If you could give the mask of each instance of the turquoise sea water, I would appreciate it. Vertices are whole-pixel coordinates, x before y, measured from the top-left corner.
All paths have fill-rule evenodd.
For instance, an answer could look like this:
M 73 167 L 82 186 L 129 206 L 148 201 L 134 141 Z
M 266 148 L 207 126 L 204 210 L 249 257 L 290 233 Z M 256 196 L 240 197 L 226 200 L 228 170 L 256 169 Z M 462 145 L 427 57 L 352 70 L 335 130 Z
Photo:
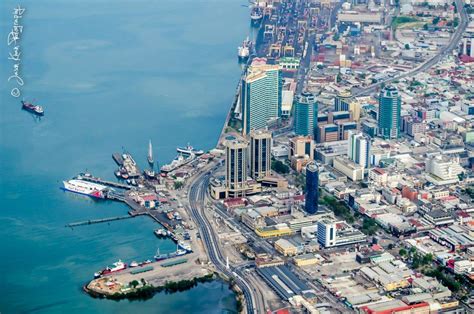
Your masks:
M 0 7 L 0 129 L 0 313 L 133 313 L 218 313 L 235 310 L 236 306 L 233 293 L 221 282 L 206 283 L 186 292 L 169 295 L 160 293 L 150 300 L 139 302 L 98 300 L 89 297 L 81 291 L 81 286 L 91 278 L 93 272 L 120 258 L 126 261 L 150 259 L 158 248 L 163 252 L 174 250 L 172 241 L 155 239 L 152 231 L 157 225 L 145 217 L 72 229 L 64 228 L 65 224 L 80 220 L 123 215 L 129 210 L 125 205 L 108 201 L 96 201 L 60 190 L 61 182 L 85 170 L 103 178 L 112 178 L 116 167 L 111 158 L 112 152 L 121 151 L 123 147 L 133 154 L 138 163 L 145 167 L 148 140 L 152 138 L 156 157 L 160 163 L 169 162 L 175 155 L 175 147 L 189 142 L 202 149 L 212 148 L 215 144 L 233 95 L 241 70 L 236 61 L 236 48 L 248 32 L 248 10 L 240 5 L 247 2 L 232 0 L 159 0 L 153 1 L 133 0 L 40 0 L 20 1 L 26 9 L 22 22 L 24 29 L 20 43 L 22 53 L 21 75 L 26 82 L 19 100 L 10 96 L 10 89 L 16 85 L 6 82 L 12 71 L 12 63 L 8 58 L 7 37 L 13 22 L 11 13 L 18 1 L 2 0 Z M 22 96 L 45 106 L 45 116 L 40 120 L 19 108 Z

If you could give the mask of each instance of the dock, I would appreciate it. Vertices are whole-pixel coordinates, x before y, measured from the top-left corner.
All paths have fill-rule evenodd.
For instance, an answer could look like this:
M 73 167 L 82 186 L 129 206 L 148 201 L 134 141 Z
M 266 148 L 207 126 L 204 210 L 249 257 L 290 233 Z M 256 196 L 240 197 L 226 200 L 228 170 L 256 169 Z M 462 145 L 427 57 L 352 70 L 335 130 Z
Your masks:
M 83 221 L 66 224 L 65 227 L 74 227 L 86 225 L 96 224 L 101 223 L 127 219 L 133 218 L 136 217 L 132 215 L 128 215 L 126 216 L 122 216 L 112 217 L 97 219 Z
M 121 154 L 119 153 L 113 153 L 112 156 L 113 160 L 117 163 L 118 166 L 122 166 L 124 162 L 124 161 Z
M 101 184 L 107 186 L 123 189 L 130 190 L 132 187 L 128 185 L 116 182 L 105 180 L 91 176 L 78 175 L 77 178 L 78 179 L 95 183 Z

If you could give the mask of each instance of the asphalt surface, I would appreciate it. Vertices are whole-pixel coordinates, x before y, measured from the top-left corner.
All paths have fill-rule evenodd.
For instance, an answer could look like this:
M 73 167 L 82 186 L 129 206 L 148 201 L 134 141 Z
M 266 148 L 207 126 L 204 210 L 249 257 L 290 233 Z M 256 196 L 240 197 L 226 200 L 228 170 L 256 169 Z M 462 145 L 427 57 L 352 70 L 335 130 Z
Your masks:
M 242 268 L 231 267 L 227 268 L 225 259 L 222 254 L 215 234 L 206 216 L 200 211 L 204 209 L 204 201 L 209 181 L 210 173 L 202 174 L 193 182 L 190 188 L 189 197 L 189 207 L 195 221 L 199 227 L 201 236 L 209 255 L 210 260 L 220 272 L 233 279 L 242 292 L 246 302 L 247 313 L 255 313 L 253 290 L 245 280 L 243 280 L 243 272 Z

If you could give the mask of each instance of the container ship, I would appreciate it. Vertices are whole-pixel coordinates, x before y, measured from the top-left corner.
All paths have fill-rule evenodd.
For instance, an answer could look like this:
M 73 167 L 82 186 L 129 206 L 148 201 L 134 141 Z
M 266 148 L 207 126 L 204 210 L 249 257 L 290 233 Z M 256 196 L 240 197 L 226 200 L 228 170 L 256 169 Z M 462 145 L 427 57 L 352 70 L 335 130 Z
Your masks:
M 93 274 L 96 279 L 103 275 L 109 274 L 114 272 L 118 272 L 123 270 L 127 268 L 127 264 L 122 262 L 121 260 L 120 260 L 108 266 L 104 269 Z
M 71 179 L 73 180 L 63 181 L 64 188 L 63 186 L 64 190 L 93 197 L 102 199 L 106 197 L 106 193 L 105 193 L 108 188 L 106 186 L 91 182 L 75 179 Z
M 23 109 L 30 112 L 40 116 L 42 116 L 44 115 L 44 111 L 43 107 L 38 105 L 34 105 L 33 103 L 22 100 L 21 102 L 22 104 L 22 109 Z

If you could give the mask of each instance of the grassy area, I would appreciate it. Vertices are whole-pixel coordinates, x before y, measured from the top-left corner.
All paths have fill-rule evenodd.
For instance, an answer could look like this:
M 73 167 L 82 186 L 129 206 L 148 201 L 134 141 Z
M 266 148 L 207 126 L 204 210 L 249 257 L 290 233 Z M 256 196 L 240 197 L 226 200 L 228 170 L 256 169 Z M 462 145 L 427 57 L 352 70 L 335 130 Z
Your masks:
M 394 30 L 398 28 L 400 25 L 410 23 L 414 23 L 419 22 L 418 18 L 407 16 L 397 16 L 399 17 L 395 17 L 392 21 L 392 26 Z

